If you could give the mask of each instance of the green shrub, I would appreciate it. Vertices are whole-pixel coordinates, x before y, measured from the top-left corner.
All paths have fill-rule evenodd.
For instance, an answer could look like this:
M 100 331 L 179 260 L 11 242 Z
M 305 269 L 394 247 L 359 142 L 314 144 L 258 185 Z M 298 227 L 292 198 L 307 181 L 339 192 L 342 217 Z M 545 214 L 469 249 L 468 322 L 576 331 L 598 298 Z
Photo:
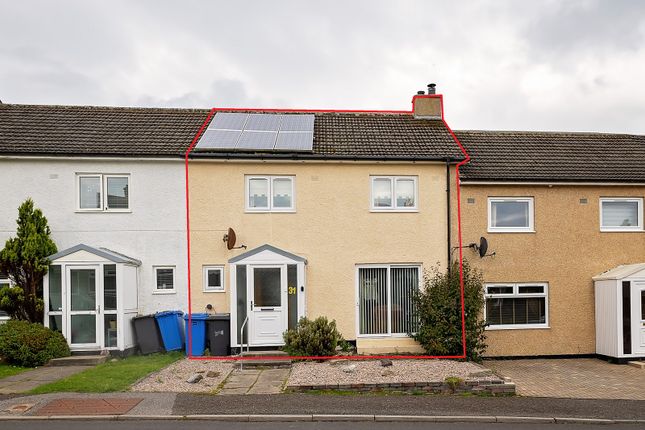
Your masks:
M 4 357 L 9 363 L 27 367 L 33 367 L 43 365 L 51 359 L 70 355 L 69 347 L 65 339 L 61 333 L 45 327 L 41 324 L 37 323 L 30 323 L 26 321 L 10 320 L 0 326 L 0 356 Z
M 312 320 L 302 316 L 295 329 L 288 330 L 283 335 L 285 343 L 284 349 L 289 355 L 296 356 L 330 356 L 336 354 L 336 347 L 345 341 L 337 329 L 335 319 L 330 322 L 326 317 L 322 316 Z
M 415 295 L 414 300 L 419 323 L 417 332 L 408 334 L 419 342 L 429 355 L 463 355 L 459 264 L 455 263 L 449 273 L 442 273 L 435 269 L 425 276 L 424 287 Z M 466 359 L 480 362 L 482 355 L 486 349 L 485 322 L 482 317 L 482 311 L 485 303 L 482 274 L 474 269 L 464 259 L 463 267 L 465 320 L 466 324 Z

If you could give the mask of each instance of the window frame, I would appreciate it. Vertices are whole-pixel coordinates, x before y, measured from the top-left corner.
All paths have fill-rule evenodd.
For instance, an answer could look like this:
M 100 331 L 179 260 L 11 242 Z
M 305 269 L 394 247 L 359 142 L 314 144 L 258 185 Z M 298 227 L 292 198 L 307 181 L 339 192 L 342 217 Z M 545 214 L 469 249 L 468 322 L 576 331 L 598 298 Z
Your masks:
M 370 175 L 370 192 L 369 196 L 370 200 L 370 212 L 388 212 L 392 213 L 401 212 L 418 212 L 419 203 L 418 200 L 419 193 L 418 180 L 418 176 L 412 175 Z M 386 179 L 390 180 L 390 190 L 392 198 L 392 205 L 389 207 L 378 207 L 374 205 L 374 185 L 375 181 L 381 179 Z M 410 207 L 400 206 L 397 205 L 397 182 L 400 180 L 412 180 L 414 188 L 414 206 Z
M 640 232 L 644 231 L 643 220 L 643 197 L 599 197 L 599 224 L 601 232 Z M 603 226 L 603 202 L 636 202 L 638 205 L 637 216 L 638 226 Z
M 245 175 L 245 213 L 296 213 L 296 175 Z M 273 200 L 273 183 L 275 179 L 288 179 L 291 183 L 291 207 L 274 207 Z M 268 184 L 267 197 L 267 207 L 258 208 L 254 207 L 250 207 L 249 203 L 250 197 L 250 181 L 254 179 L 262 179 L 267 180 Z
M 222 293 L 226 292 L 225 283 L 224 269 L 224 265 L 203 265 L 203 293 Z M 209 287 L 208 282 L 208 272 L 211 270 L 220 270 L 221 288 L 213 288 Z
M 0 288 L 2 288 L 5 286 L 13 287 L 15 286 L 11 279 L 7 276 L 1 276 L 0 274 Z
M 176 294 L 176 266 L 170 265 L 152 265 L 154 282 L 153 285 L 153 294 L 158 294 L 162 295 L 167 294 Z M 158 289 L 158 269 L 171 269 L 173 278 L 173 289 Z
M 483 311 L 484 321 L 487 321 L 487 302 L 489 298 L 545 298 L 545 307 L 544 311 L 545 317 L 545 323 L 512 324 L 499 324 L 491 325 L 487 323 L 485 330 L 505 330 L 538 329 L 549 329 L 549 286 L 548 282 L 535 282 L 507 283 L 502 282 L 500 283 L 484 283 L 484 307 Z M 513 287 L 513 293 L 495 294 L 488 294 L 488 287 Z M 536 287 L 540 286 L 544 288 L 543 293 L 519 293 L 519 287 Z
M 355 275 L 355 293 L 356 311 L 355 316 L 356 320 L 355 327 L 356 338 L 405 338 L 409 337 L 407 333 L 392 333 L 392 313 L 391 308 L 392 304 L 391 295 L 391 268 L 416 268 L 418 272 L 419 289 L 421 289 L 423 284 L 422 276 L 423 274 L 421 263 L 411 263 L 407 264 L 403 263 L 386 263 L 380 264 L 376 263 L 374 264 L 356 264 Z M 360 334 L 360 298 L 359 289 L 360 269 L 380 269 L 387 269 L 386 278 L 387 306 L 388 310 L 387 315 L 387 333 L 365 334 Z
M 489 233 L 535 233 L 534 214 L 534 197 L 488 197 L 487 209 L 488 220 L 487 224 Z M 498 227 L 492 225 L 492 211 L 493 203 L 500 203 L 509 202 L 528 202 L 528 226 L 524 227 Z
M 120 213 L 128 213 L 132 212 L 131 207 L 131 191 L 132 179 L 129 173 L 108 174 L 104 173 L 84 173 L 76 173 L 76 212 L 105 213 L 105 212 Z M 108 178 L 126 178 L 128 187 L 128 208 L 108 208 L 107 191 L 107 186 Z M 81 208 L 81 198 L 80 194 L 81 178 L 98 178 L 100 185 L 100 208 Z

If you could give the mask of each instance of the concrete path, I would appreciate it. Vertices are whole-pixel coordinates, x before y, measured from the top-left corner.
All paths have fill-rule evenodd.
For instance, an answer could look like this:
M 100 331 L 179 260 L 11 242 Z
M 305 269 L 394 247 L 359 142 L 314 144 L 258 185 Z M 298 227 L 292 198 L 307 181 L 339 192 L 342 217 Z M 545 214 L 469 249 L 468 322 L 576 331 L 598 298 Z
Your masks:
M 65 366 L 63 367 L 42 367 L 0 379 L 0 394 L 23 393 L 45 384 L 62 379 L 90 368 L 94 366 Z
M 601 359 L 534 359 L 485 361 L 484 365 L 494 371 L 501 376 L 509 377 L 516 385 L 516 393 L 523 396 L 592 399 L 616 399 L 645 400 L 645 369 L 640 369 L 627 365 L 611 364 Z
M 225 381 L 223 387 L 218 394 L 223 395 L 258 394 L 277 394 L 281 392 L 285 382 L 289 375 L 290 369 L 255 369 L 233 370 Z

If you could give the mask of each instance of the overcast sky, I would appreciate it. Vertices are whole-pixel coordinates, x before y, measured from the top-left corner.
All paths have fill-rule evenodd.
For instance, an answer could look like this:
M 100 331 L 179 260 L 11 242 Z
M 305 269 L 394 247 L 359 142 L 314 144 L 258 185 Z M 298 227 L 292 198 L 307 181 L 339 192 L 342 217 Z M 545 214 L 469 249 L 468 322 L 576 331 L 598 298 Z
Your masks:
M 600 131 L 645 133 L 645 0 L 462 1 L 356 1 L 346 0 L 254 1 L 140 0 L 70 1 L 0 0 L 0 99 L 6 103 L 65 104 L 182 107 L 256 107 L 364 109 L 409 109 L 412 95 L 433 81 L 444 96 L 446 119 L 454 129 L 507 129 Z

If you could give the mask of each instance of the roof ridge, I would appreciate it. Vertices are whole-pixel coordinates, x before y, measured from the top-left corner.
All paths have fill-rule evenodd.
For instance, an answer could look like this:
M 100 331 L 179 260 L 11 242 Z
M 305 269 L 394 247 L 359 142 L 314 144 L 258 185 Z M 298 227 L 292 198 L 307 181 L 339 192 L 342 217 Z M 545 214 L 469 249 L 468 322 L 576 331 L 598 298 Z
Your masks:
M 131 111 L 176 111 L 196 113 L 205 113 L 210 112 L 211 108 L 190 108 L 168 107 L 153 107 L 131 106 L 109 106 L 87 105 L 75 105 L 45 104 L 33 104 L 11 103 L 0 103 L 0 108 L 11 107 L 38 108 L 48 108 L 67 109 L 71 110 L 75 109 L 82 110 L 86 109 L 89 110 L 108 110 Z
M 456 133 L 488 134 L 538 134 L 561 135 L 608 135 L 615 136 L 638 137 L 645 137 L 645 134 L 624 133 L 620 133 L 596 131 L 556 131 L 534 130 L 488 130 L 476 129 L 474 130 L 452 130 Z

